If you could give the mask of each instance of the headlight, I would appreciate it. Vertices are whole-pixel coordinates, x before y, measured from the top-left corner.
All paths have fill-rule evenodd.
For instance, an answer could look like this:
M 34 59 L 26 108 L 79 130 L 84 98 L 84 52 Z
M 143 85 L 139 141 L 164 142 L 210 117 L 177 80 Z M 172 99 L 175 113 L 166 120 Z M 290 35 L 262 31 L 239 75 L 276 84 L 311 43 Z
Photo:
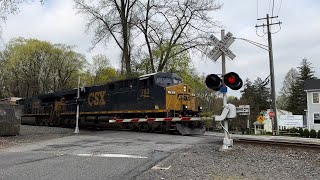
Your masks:
M 184 86 L 183 89 L 184 92 L 188 91 L 187 90 L 187 86 Z
M 195 97 L 195 94 L 193 93 L 190 95 L 193 97 Z
M 176 94 L 176 92 L 172 90 L 167 92 L 169 94 Z

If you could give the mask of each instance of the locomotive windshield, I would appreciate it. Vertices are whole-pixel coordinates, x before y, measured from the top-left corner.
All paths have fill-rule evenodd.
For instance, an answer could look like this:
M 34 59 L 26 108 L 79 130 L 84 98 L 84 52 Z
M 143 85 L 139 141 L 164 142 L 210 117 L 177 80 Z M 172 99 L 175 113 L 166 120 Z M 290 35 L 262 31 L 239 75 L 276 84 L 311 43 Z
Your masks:
M 178 78 L 174 77 L 175 78 L 167 77 L 156 77 L 156 82 L 155 80 L 156 84 L 157 84 L 161 86 L 165 86 L 164 87 L 172 85 L 181 84 L 182 82 L 182 80 Z
M 181 84 L 182 82 L 182 80 L 177 78 L 173 78 L 173 84 Z

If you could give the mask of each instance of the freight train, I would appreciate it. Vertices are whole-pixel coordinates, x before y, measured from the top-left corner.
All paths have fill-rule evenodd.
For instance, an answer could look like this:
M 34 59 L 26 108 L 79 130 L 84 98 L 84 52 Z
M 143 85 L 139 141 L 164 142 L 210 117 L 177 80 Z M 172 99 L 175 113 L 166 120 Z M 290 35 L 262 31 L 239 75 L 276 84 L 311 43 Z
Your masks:
M 203 134 L 205 130 L 204 124 L 201 120 L 199 114 L 202 108 L 198 104 L 197 98 L 195 92 L 189 85 L 182 83 L 182 79 L 174 73 L 159 72 L 143 75 L 138 77 L 115 81 L 105 84 L 80 88 L 79 92 L 80 98 L 77 98 L 77 89 L 68 90 L 35 96 L 19 100 L 18 103 L 24 106 L 24 113 L 22 117 L 22 123 L 32 122 L 37 125 L 62 126 L 74 126 L 76 123 L 77 104 L 79 108 L 79 121 L 80 127 L 96 127 L 109 128 L 109 127 L 149 132 L 160 132 L 165 133 L 174 132 L 178 132 L 183 135 L 196 134 Z

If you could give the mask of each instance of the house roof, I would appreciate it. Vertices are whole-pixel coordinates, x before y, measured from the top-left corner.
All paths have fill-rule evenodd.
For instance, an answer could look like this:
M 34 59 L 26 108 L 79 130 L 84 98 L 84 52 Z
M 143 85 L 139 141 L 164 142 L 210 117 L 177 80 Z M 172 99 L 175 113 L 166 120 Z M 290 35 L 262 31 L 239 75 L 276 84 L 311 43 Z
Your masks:
M 305 91 L 320 90 L 320 79 L 309 79 L 311 80 L 306 80 L 304 85 L 304 89 Z

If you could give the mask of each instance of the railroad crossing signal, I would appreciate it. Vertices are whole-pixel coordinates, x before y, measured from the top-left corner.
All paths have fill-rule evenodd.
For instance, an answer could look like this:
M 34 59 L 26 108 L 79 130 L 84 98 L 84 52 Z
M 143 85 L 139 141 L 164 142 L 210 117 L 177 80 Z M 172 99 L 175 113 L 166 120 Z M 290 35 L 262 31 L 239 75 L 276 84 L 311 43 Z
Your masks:
M 226 85 L 232 89 L 237 90 L 242 87 L 242 81 L 240 77 L 234 72 L 226 74 L 225 57 L 224 55 L 228 56 L 230 59 L 234 59 L 236 57 L 228 47 L 235 41 L 230 32 L 225 35 L 225 30 L 221 29 L 221 42 L 214 36 L 210 35 L 211 43 L 207 44 L 216 46 L 210 51 L 206 55 L 214 61 L 216 61 L 222 55 L 222 74 L 223 80 L 221 80 L 219 76 L 215 74 L 211 74 L 207 76 L 205 82 L 208 88 L 215 90 L 215 91 L 220 90 L 223 94 L 223 106 L 225 107 L 222 114 L 226 114 L 226 113 L 231 106 L 229 107 L 227 103 L 227 95 L 226 97 L 227 90 Z M 220 120 L 224 120 L 224 130 L 225 130 L 223 142 L 222 149 L 227 149 L 233 146 L 233 140 L 229 138 L 228 133 L 229 135 L 228 128 L 228 120 L 224 118 L 226 117 L 221 115 Z M 233 104 L 233 112 L 236 117 L 236 109 Z
M 233 37 L 232 38 L 232 33 L 228 32 L 221 41 L 220 41 L 213 35 L 210 36 L 211 42 L 211 44 L 215 46 L 212 50 L 206 55 L 214 61 L 216 61 L 222 54 L 222 52 L 231 59 L 233 59 L 236 57 L 230 49 L 227 48 L 235 41 Z
M 238 90 L 242 87 L 243 83 L 242 79 L 241 79 L 237 73 L 233 72 L 229 72 L 223 76 L 223 81 L 227 87 L 228 86 L 230 89 L 234 90 Z M 215 91 L 219 91 L 223 86 L 222 86 L 223 84 L 221 79 L 218 75 L 214 74 L 211 74 L 206 77 L 205 82 L 208 88 L 209 88 Z

